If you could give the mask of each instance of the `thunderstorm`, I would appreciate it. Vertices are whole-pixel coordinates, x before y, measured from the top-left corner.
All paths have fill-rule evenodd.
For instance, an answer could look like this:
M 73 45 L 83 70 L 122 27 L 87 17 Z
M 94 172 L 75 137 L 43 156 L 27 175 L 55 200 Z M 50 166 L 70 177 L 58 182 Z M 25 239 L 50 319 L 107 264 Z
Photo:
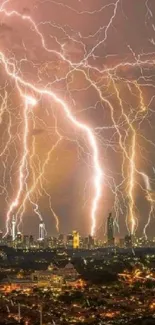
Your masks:
M 94 236 L 100 236 L 104 231 L 109 211 L 113 213 L 116 230 L 118 234 L 127 232 L 132 235 L 137 233 L 143 236 L 153 235 L 152 230 L 155 214 L 155 143 L 154 139 L 155 125 L 155 0 L 149 0 L 41 0 L 6 0 L 0 2 L 0 69 L 1 73 L 0 88 L 0 156 L 1 166 L 0 170 L 1 226 L 6 236 L 10 231 L 12 219 L 16 224 L 19 232 L 25 227 L 32 229 L 38 222 L 45 222 L 46 231 L 60 232 L 75 227 Z

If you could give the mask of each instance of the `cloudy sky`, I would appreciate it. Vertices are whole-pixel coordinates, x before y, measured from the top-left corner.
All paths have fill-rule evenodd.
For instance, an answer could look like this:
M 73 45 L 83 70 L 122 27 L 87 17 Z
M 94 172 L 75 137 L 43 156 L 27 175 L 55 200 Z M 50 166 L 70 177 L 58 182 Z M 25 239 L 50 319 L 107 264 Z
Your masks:
M 154 93 L 155 79 L 154 59 L 155 55 L 155 0 L 85 0 L 81 1 L 63 0 L 48 1 L 18 0 L 9 1 L 1 7 L 0 20 L 0 35 L 1 41 L 0 52 L 5 55 L 11 71 L 40 89 L 49 89 L 66 102 L 74 116 L 92 129 L 99 152 L 100 164 L 104 174 L 102 181 L 101 196 L 96 216 L 96 234 L 102 238 L 105 231 L 107 214 L 112 210 L 115 220 L 117 236 L 123 236 L 131 227 L 131 216 L 134 220 L 138 235 L 143 235 L 145 228 L 148 235 L 154 236 L 154 202 L 155 178 L 154 131 L 155 115 L 154 111 L 155 97 Z M 28 114 L 28 135 L 27 139 L 28 153 L 23 171 L 24 180 L 17 207 L 10 213 L 10 221 L 13 215 L 22 220 L 20 227 L 21 231 L 37 234 L 39 219 L 37 214 L 41 215 L 44 220 L 49 234 L 56 234 L 56 223 L 52 210 L 59 218 L 60 233 L 69 232 L 74 228 L 87 235 L 91 228 L 91 209 L 94 192 L 93 183 L 94 169 L 92 152 L 86 136 L 69 121 L 61 106 L 49 98 L 37 94 L 22 86 L 22 92 L 28 92 L 37 99 L 37 104 Z M 24 134 L 24 105 L 14 80 L 7 75 L 2 62 L 1 67 L 0 152 L 1 166 L 0 171 L 1 201 L 0 220 L 1 228 L 5 231 L 5 220 L 11 203 L 17 196 L 19 185 L 19 172 L 24 150 L 23 144 Z M 25 198 L 29 190 L 31 195 Z

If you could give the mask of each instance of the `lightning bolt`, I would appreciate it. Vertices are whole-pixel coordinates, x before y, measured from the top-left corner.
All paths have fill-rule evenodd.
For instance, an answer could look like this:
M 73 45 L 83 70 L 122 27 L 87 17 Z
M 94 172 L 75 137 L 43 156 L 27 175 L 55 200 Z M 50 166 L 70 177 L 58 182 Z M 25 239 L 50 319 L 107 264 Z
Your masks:
M 18 229 L 20 228 L 28 202 L 30 203 L 38 217 L 42 222 L 42 215 L 39 209 L 39 200 L 43 193 L 48 198 L 50 210 L 55 219 L 57 232 L 59 229 L 59 219 L 52 206 L 52 196 L 47 192 L 45 174 L 48 166 L 52 160 L 52 155 L 64 141 L 72 141 L 77 144 L 79 161 L 83 153 L 89 159 L 88 168 L 93 168 L 91 206 L 90 212 L 91 226 L 90 232 L 93 237 L 96 233 L 99 209 L 102 195 L 104 200 L 103 189 L 109 188 L 114 198 L 113 208 L 115 212 L 115 222 L 119 230 L 119 215 L 126 214 L 126 225 L 129 233 L 135 234 L 138 228 L 139 221 L 137 215 L 136 194 L 139 189 L 145 194 L 145 199 L 150 205 L 149 216 L 144 227 L 143 233 L 146 238 L 146 231 L 150 223 L 154 210 L 154 200 L 151 186 L 153 182 L 141 168 L 140 163 L 146 160 L 140 141 L 142 140 L 150 146 L 154 147 L 154 143 L 143 134 L 143 123 L 150 123 L 150 116 L 154 114 L 152 107 L 154 96 L 148 101 L 146 88 L 154 90 L 153 74 L 148 76 L 148 71 L 154 68 L 154 51 L 137 53 L 130 44 L 125 44 L 129 53 L 124 59 L 119 58 L 119 63 L 117 55 L 107 55 L 101 60 L 99 50 L 105 47 L 115 27 L 115 22 L 120 11 L 126 17 L 123 11 L 123 3 L 119 0 L 111 1 L 108 5 L 104 4 L 98 8 L 86 10 L 84 4 L 80 2 L 81 10 L 58 1 L 48 0 L 38 2 L 36 6 L 55 6 L 60 10 L 64 10 L 82 19 L 108 14 L 108 19 L 94 32 L 86 36 L 83 32 L 73 30 L 71 26 L 59 24 L 48 20 L 37 22 L 28 14 L 22 14 L 10 0 L 5 0 L 0 7 L 0 13 L 3 19 L 11 22 L 16 19 L 25 26 L 30 27 L 32 35 L 40 45 L 41 49 L 48 58 L 46 62 L 38 63 L 29 58 L 30 50 L 23 36 L 21 41 L 23 54 L 22 59 L 18 58 L 16 51 L 0 48 L 0 60 L 7 79 L 5 86 L 0 90 L 5 92 L 1 96 L 0 117 L 0 125 L 4 122 L 7 115 L 7 141 L 1 146 L 0 157 L 3 162 L 3 170 L 1 190 L 0 194 L 6 196 L 5 200 L 8 206 L 6 218 L 6 236 L 9 231 L 11 218 L 15 215 Z M 58 126 L 59 119 L 51 108 L 54 124 L 54 129 L 56 140 L 47 153 L 43 163 L 36 150 L 37 146 L 34 135 L 31 146 L 29 142 L 31 124 L 35 130 L 37 120 L 51 132 L 50 128 L 43 120 L 36 117 L 35 109 L 44 100 L 54 104 L 56 108 L 60 108 L 64 119 L 74 131 L 71 135 L 66 135 L 64 130 Z M 17 128 L 14 135 L 14 120 L 15 112 L 12 108 L 12 103 L 8 106 L 9 97 L 7 87 L 7 82 L 11 83 L 12 93 L 16 89 L 23 107 L 23 115 L 19 114 L 17 121 Z M 95 127 L 79 118 L 80 113 L 90 111 L 92 112 L 99 109 L 104 111 L 104 119 L 99 126 Z M 82 109 L 77 112 L 77 94 L 84 92 L 93 92 L 97 104 Z M 108 151 L 113 151 L 120 160 L 120 171 L 114 174 L 105 164 Z M 7 187 L 7 176 L 8 158 L 14 145 L 16 155 L 10 167 L 10 183 L 14 197 L 10 203 L 9 194 Z M 146 0 L 144 4 L 146 9 L 145 25 L 150 24 L 150 28 L 155 31 L 151 1 Z M 25 72 L 27 64 L 37 71 L 36 75 L 29 78 Z M 16 187 L 12 180 L 14 168 L 17 168 L 18 177 Z M 22 146 L 20 159 L 18 159 L 17 148 L 18 140 Z M 53 30 L 49 37 L 42 32 L 48 28 Z M 106 123 L 106 114 L 108 108 L 110 115 L 110 122 Z M 154 36 L 148 40 L 154 46 Z M 130 76 L 135 70 L 138 77 Z M 141 183 L 140 175 L 144 182 L 145 188 Z M 69 44 L 71 44 L 71 53 L 68 52 Z M 22 134 L 20 128 L 21 124 L 23 129 Z M 88 47 L 89 42 L 94 45 Z M 74 48 L 77 55 L 74 57 Z M 101 157 L 104 149 L 104 158 Z M 109 131 L 114 133 L 109 136 Z
M 28 154 L 28 146 L 27 141 L 29 128 L 28 127 L 28 119 L 29 105 L 31 104 L 32 106 L 36 103 L 34 99 L 31 99 L 28 95 L 28 97 L 23 96 L 23 99 L 25 99 L 24 110 L 23 118 L 24 122 L 23 142 L 23 154 L 20 163 L 19 171 L 18 188 L 16 195 L 14 199 L 11 203 L 9 209 L 7 213 L 6 220 L 6 228 L 7 230 L 6 235 L 8 234 L 9 230 L 9 225 L 10 217 L 15 208 L 18 206 L 21 195 L 23 189 L 26 176 L 26 162 Z
M 65 101 L 64 101 L 53 92 L 49 90 L 43 88 L 39 89 L 34 85 L 20 77 L 16 71 L 15 64 L 7 60 L 4 53 L 0 52 L 1 63 L 3 62 L 6 72 L 15 82 L 20 95 L 26 102 L 24 117 L 25 129 L 24 133 L 23 144 L 24 152 L 20 163 L 19 174 L 19 187 L 15 198 L 10 205 L 7 215 L 6 223 L 7 231 L 6 235 L 9 230 L 8 226 L 10 219 L 11 214 L 16 207 L 18 206 L 21 193 L 23 188 L 24 180 L 24 171 L 26 163 L 28 152 L 27 146 L 28 126 L 28 121 L 27 117 L 28 105 L 34 106 L 37 102 L 36 98 L 29 95 L 23 94 L 21 87 L 24 87 L 37 94 L 44 96 L 48 96 L 61 106 L 69 120 L 80 130 L 86 134 L 89 143 L 92 150 L 93 161 L 94 169 L 94 187 L 95 193 L 94 198 L 92 203 L 91 216 L 92 223 L 91 230 L 91 234 L 94 235 L 96 226 L 96 219 L 97 207 L 101 194 L 101 185 L 103 174 L 102 170 L 100 166 L 99 157 L 99 153 L 95 137 L 91 128 L 87 125 L 83 123 L 78 121 L 73 115 L 70 110 Z M 33 20 L 32 20 L 27 16 L 21 16 L 18 12 L 14 11 L 8 12 L 3 8 L 4 4 L 1 8 L 1 11 L 5 13 L 8 16 L 17 15 L 24 19 L 30 20 L 34 27 L 36 31 L 41 37 L 42 43 L 46 50 L 44 39 Z

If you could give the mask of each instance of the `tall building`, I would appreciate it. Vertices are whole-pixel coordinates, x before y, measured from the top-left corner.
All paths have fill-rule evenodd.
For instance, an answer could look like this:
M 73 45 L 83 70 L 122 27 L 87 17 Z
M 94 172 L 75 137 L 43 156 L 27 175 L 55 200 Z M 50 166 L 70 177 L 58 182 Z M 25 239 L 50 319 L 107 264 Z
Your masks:
M 0 243 L 2 243 L 3 239 L 3 233 L 0 229 Z
M 16 221 L 14 216 L 13 215 L 11 226 L 11 232 L 12 240 L 14 241 L 16 237 Z
M 124 238 L 120 238 L 119 241 L 119 246 L 120 248 L 124 248 L 125 244 L 125 239 Z
M 29 245 L 31 248 L 34 244 L 34 238 L 31 234 L 29 237 Z
M 12 242 L 12 235 L 8 234 L 7 235 L 4 239 L 4 242 L 7 246 L 12 247 L 13 243 Z
M 24 235 L 23 240 L 23 244 L 24 248 L 29 248 L 29 236 L 28 235 Z
M 65 245 L 65 238 L 63 234 L 59 234 L 57 242 L 58 247 L 64 247 Z
M 80 247 L 86 249 L 93 249 L 95 245 L 95 240 L 93 236 L 89 235 L 88 237 L 80 237 Z
M 58 241 L 57 237 L 53 237 L 53 246 L 55 249 L 58 245 Z
M 39 240 L 41 241 L 45 239 L 45 225 L 42 220 L 39 224 Z
M 133 246 L 132 237 L 131 235 L 126 235 L 125 238 L 124 242 L 125 240 L 125 247 L 127 248 L 131 248 Z
M 79 248 L 80 240 L 79 233 L 77 231 L 73 231 L 73 248 L 75 249 Z
M 47 245 L 49 248 L 53 248 L 53 237 L 48 237 L 47 240 Z
M 94 247 L 95 241 L 93 236 L 91 235 L 89 235 L 88 238 L 88 249 L 93 249 Z
M 112 214 L 113 213 L 109 213 L 109 214 L 107 222 L 107 242 L 109 246 L 114 246 L 114 220 Z
M 66 242 L 67 248 L 73 248 L 73 235 L 72 234 L 68 234 L 67 237 L 67 241 Z

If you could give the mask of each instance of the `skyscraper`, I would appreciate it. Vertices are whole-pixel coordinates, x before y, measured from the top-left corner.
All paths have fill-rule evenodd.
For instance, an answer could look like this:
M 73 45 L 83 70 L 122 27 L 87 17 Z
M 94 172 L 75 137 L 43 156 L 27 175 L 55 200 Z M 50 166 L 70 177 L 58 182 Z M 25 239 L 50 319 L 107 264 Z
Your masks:
M 73 248 L 73 235 L 72 234 L 68 234 L 67 237 L 67 241 L 66 242 L 67 248 Z
M 14 243 L 15 245 L 15 247 L 20 248 L 24 247 L 23 246 L 23 236 L 21 232 L 17 232 L 16 238 Z
M 29 237 L 29 245 L 31 248 L 34 244 L 34 238 L 31 234 Z
M 95 241 L 93 236 L 91 235 L 89 235 L 88 238 L 88 249 L 93 249 L 94 247 Z
M 39 224 L 39 240 L 41 241 L 45 239 L 45 225 L 42 220 Z
M 3 233 L 0 229 L 0 244 L 3 240 Z
M 114 222 L 113 218 L 112 213 L 109 213 L 108 219 L 107 222 L 107 240 L 108 246 L 114 246 Z
M 65 239 L 63 234 L 59 234 L 57 242 L 57 245 L 60 247 L 64 247 L 65 245 Z
M 77 231 L 73 231 L 73 248 L 75 249 L 79 248 L 80 241 L 79 234 Z
M 13 215 L 12 222 L 12 226 L 11 224 L 12 228 L 11 226 L 11 232 L 12 240 L 14 241 L 16 237 L 16 221 L 14 216 Z

